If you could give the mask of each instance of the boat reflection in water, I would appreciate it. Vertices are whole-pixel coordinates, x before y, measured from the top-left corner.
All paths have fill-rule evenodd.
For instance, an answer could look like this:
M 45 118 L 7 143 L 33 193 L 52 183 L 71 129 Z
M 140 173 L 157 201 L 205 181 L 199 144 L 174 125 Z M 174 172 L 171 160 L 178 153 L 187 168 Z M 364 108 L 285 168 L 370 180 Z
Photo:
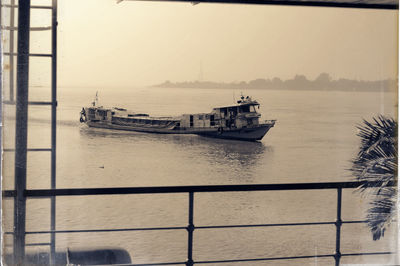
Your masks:
M 178 117 L 152 117 L 147 114 L 133 112 L 119 107 L 107 108 L 98 105 L 97 93 L 95 100 L 90 107 L 83 107 L 80 116 L 80 122 L 84 123 L 91 127 L 151 133 L 168 134 L 194 134 L 209 137 L 238 140 L 255 141 L 261 140 L 265 135 L 275 124 L 275 120 L 270 120 L 260 121 L 261 114 L 258 113 L 256 109 L 260 107 L 259 103 L 248 96 L 247 97 L 241 96 L 236 105 L 213 108 L 210 113 L 184 114 Z
M 207 138 L 190 135 L 159 135 L 94 128 L 82 127 L 81 132 L 82 145 L 90 145 L 98 158 L 100 165 L 106 160 L 114 162 L 112 166 L 119 165 L 125 168 L 117 171 L 124 171 L 136 164 L 135 174 L 147 168 L 154 175 L 163 176 L 162 182 L 168 179 L 177 185 L 190 184 L 204 184 L 224 182 L 234 183 L 251 182 L 258 170 L 255 166 L 267 163 L 273 152 L 273 148 L 261 142 L 254 142 Z M 181 177 L 186 175 L 185 180 L 175 180 Z

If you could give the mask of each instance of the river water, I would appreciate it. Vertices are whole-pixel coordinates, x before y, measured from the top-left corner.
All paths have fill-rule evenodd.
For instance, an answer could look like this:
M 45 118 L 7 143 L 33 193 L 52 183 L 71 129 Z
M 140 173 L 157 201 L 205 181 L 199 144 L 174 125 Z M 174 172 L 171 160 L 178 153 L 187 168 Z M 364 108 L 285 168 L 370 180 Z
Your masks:
M 60 87 L 58 91 L 57 164 L 57 188 L 208 185 L 352 181 L 352 176 L 348 170 L 359 146 L 356 126 L 378 114 L 395 117 L 397 94 L 388 92 L 315 91 L 243 90 L 244 95 L 250 95 L 261 103 L 260 111 L 264 119 L 277 119 L 277 123 L 259 143 L 213 139 L 189 135 L 159 135 L 88 128 L 78 122 L 80 107 L 89 105 L 98 90 L 100 104 L 107 106 L 118 106 L 153 115 L 178 115 L 184 113 L 208 112 L 215 106 L 231 105 L 242 91 L 219 89 L 112 88 L 74 88 Z M 195 195 L 195 226 L 336 221 L 336 190 L 316 191 L 201 193 Z M 66 197 L 57 197 L 57 230 L 148 227 L 187 226 L 188 195 L 169 195 L 141 195 Z M 194 261 L 331 254 L 335 251 L 335 225 L 330 225 L 310 226 L 196 230 L 194 234 Z M 173 231 L 151 231 L 57 234 L 57 249 L 64 250 L 68 247 L 107 246 L 124 248 L 130 253 L 134 263 L 186 261 L 187 231 Z M 342 230 L 341 253 L 352 253 L 395 250 L 395 223 L 381 241 L 375 241 L 364 224 L 344 224 Z M 29 106 L 28 146 L 33 149 L 50 147 L 50 107 Z M 50 154 L 46 152 L 29 152 L 28 157 L 28 189 L 50 188 Z M 49 230 L 49 199 L 29 199 L 27 205 L 27 231 Z M 343 220 L 363 220 L 368 200 L 353 190 L 345 190 L 343 194 Z M 5 117 L 4 148 L 13 148 L 14 138 L 15 108 L 6 105 L 4 112 Z M 333 265 L 333 258 L 254 262 L 250 265 Z M 4 152 L 3 188 L 13 189 L 13 152 Z M 392 260 L 390 255 L 381 256 L 343 257 L 342 263 L 386 263 Z M 12 230 L 12 201 L 4 200 L 4 230 Z M 30 100 L 49 100 L 50 89 L 31 88 Z M 49 235 L 27 235 L 27 243 L 49 242 Z M 5 236 L 6 252 L 13 239 L 9 236 Z M 27 249 L 44 250 L 48 248 L 35 246 Z M 248 265 L 250 262 L 233 265 Z

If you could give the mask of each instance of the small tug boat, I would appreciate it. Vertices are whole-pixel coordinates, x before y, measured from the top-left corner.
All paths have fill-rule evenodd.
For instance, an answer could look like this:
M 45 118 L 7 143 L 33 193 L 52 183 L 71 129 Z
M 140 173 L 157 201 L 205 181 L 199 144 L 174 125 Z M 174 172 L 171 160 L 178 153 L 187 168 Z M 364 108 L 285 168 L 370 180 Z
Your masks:
M 261 140 L 271 127 L 275 125 L 276 120 L 267 120 L 261 123 L 260 120 L 261 115 L 255 109 L 261 107 L 259 103 L 248 96 L 247 97 L 241 96 L 236 105 L 215 108 L 209 113 L 185 114 L 178 117 L 152 117 L 147 114 L 132 112 L 122 108 L 105 108 L 102 106 L 98 106 L 97 92 L 96 97 L 91 107 L 83 107 L 80 116 L 80 122 L 85 123 L 90 127 L 132 131 L 151 133 L 170 134 L 194 134 L 209 137 L 238 140 L 255 141 Z

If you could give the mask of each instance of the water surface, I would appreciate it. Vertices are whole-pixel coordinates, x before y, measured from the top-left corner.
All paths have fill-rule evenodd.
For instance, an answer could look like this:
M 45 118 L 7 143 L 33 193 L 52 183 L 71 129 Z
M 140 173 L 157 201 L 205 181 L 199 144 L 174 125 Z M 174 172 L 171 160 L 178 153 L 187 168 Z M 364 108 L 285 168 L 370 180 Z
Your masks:
M 160 135 L 89 128 L 78 122 L 80 108 L 89 104 L 98 89 L 101 104 L 105 106 L 118 106 L 153 115 L 178 115 L 184 113 L 208 112 L 215 106 L 231 105 L 241 91 L 213 89 L 116 88 L 109 89 L 87 88 L 59 88 L 57 140 L 57 188 L 207 185 L 351 181 L 351 161 L 357 153 L 359 143 L 356 126 L 365 118 L 369 120 L 377 114 L 395 115 L 396 94 L 384 92 L 243 90 L 243 94 L 250 95 L 261 103 L 260 112 L 264 119 L 277 119 L 277 123 L 260 142 L 248 142 L 213 139 L 189 135 Z M 199 193 L 195 195 L 195 225 L 207 225 L 335 221 L 336 217 L 336 191 L 282 191 L 278 192 Z M 57 198 L 57 229 L 96 229 L 187 225 L 187 195 L 124 195 L 120 196 L 63 197 Z M 195 230 L 194 260 L 203 260 L 331 254 L 335 251 L 335 227 L 331 225 L 310 227 L 283 227 L 207 230 Z M 57 234 L 57 248 L 84 246 L 114 246 L 128 249 L 135 263 L 186 260 L 187 232 L 183 231 Z M 365 225 L 343 225 L 342 253 L 393 250 L 394 230 L 388 233 L 383 240 L 374 243 Z M 30 106 L 28 145 L 33 148 L 50 147 L 50 108 Z M 50 188 L 50 155 L 42 152 L 28 154 L 28 188 Z M 45 199 L 28 200 L 27 231 L 49 230 L 49 201 Z M 343 220 L 362 220 L 367 204 L 367 199 L 352 191 L 345 190 L 343 197 Z M 14 110 L 8 105 L 5 110 L 5 148 L 13 148 Z M 13 153 L 7 151 L 4 155 L 4 188 L 13 189 Z M 320 265 L 333 264 L 333 258 L 313 260 L 257 262 L 251 265 L 278 265 L 303 264 Z M 387 262 L 390 256 L 344 257 L 343 262 L 359 263 L 366 262 Z M 32 88 L 29 100 L 49 100 L 48 88 Z M 12 204 L 8 199 L 5 203 L 5 226 L 8 231 L 12 229 Z M 49 241 L 49 235 L 27 235 L 28 243 Z M 5 243 L 10 244 L 10 236 Z

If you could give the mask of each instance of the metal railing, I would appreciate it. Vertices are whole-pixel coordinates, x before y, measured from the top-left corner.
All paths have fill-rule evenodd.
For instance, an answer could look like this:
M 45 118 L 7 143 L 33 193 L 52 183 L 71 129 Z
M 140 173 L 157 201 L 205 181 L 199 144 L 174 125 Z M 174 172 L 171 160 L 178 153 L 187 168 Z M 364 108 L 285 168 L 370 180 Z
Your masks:
M 50 159 L 51 163 L 50 176 L 51 188 L 56 188 L 56 136 L 57 96 L 57 0 L 50 0 L 51 5 L 31 5 L 31 1 L 23 0 L 11 0 L 9 4 L 0 3 L 0 12 L 2 7 L 10 10 L 9 26 L 1 25 L 1 30 L 5 31 L 9 31 L 9 51 L 2 54 L 9 57 L 9 96 L 8 100 L 2 98 L 2 104 L 11 105 L 16 105 L 16 122 L 15 149 L 4 149 L 5 152 L 15 152 L 15 177 L 16 199 L 14 202 L 14 226 L 16 230 L 14 237 L 14 250 L 20 253 L 14 255 L 19 258 L 24 257 L 24 249 L 20 248 L 25 245 L 24 238 L 18 235 L 24 233 L 26 205 L 25 199 L 21 193 L 26 187 L 26 172 L 27 152 L 33 151 L 38 152 L 50 152 Z M 28 105 L 51 106 L 51 147 L 47 148 L 41 148 L 27 149 L 27 141 Z M 45 57 L 50 59 L 51 71 L 51 101 L 28 101 L 29 87 L 29 69 L 30 57 Z M 30 53 L 30 31 L 51 31 L 51 52 L 45 53 Z M 31 9 L 48 10 L 48 14 L 51 19 L 51 25 L 42 27 L 31 27 Z M 51 213 L 50 222 L 50 229 L 55 230 L 55 212 L 56 204 L 54 196 L 50 202 Z M 54 260 L 55 248 L 55 235 L 51 234 L 51 259 Z M 14 39 L 16 30 L 18 35 L 17 52 L 14 48 Z M 14 78 L 15 58 L 16 56 L 16 80 L 17 90 L 14 89 Z M 18 9 L 17 27 L 15 24 L 15 9 Z
M 61 196 L 76 196 L 109 195 L 144 194 L 177 193 L 188 193 L 188 222 L 187 226 L 181 227 L 159 227 L 137 228 L 102 229 L 82 230 L 65 230 L 31 231 L 25 232 L 25 234 L 45 234 L 78 233 L 91 233 L 110 232 L 133 231 L 176 230 L 186 230 L 188 234 L 187 241 L 187 261 L 175 262 L 166 262 L 138 264 L 131 265 L 172 265 L 177 264 L 192 265 L 196 263 L 202 264 L 219 263 L 249 262 L 262 261 L 289 260 L 315 258 L 325 258 L 330 257 L 334 259 L 336 265 L 340 265 L 340 260 L 344 256 L 380 255 L 395 254 L 391 251 L 383 252 L 379 252 L 341 253 L 341 228 L 343 224 L 365 223 L 365 221 L 342 221 L 342 189 L 357 188 L 363 184 L 362 182 L 331 182 L 329 183 L 308 183 L 274 184 L 236 185 L 191 186 L 157 187 L 132 187 L 110 188 L 87 188 L 65 189 L 45 189 L 25 190 L 24 197 L 37 198 Z M 194 219 L 194 213 L 195 193 L 261 191 L 279 191 L 302 190 L 326 190 L 324 189 L 337 190 L 336 221 L 288 223 L 262 224 L 218 225 L 204 226 L 195 226 Z M 233 228 L 277 227 L 298 226 L 314 226 L 316 225 L 335 225 L 336 229 L 336 236 L 335 253 L 329 254 L 293 256 L 238 259 L 222 260 L 210 260 L 194 261 L 193 256 L 193 234 L 195 230 Z M 16 191 L 14 190 L 3 191 L 3 197 L 16 197 Z M 11 234 L 14 232 L 7 232 Z

